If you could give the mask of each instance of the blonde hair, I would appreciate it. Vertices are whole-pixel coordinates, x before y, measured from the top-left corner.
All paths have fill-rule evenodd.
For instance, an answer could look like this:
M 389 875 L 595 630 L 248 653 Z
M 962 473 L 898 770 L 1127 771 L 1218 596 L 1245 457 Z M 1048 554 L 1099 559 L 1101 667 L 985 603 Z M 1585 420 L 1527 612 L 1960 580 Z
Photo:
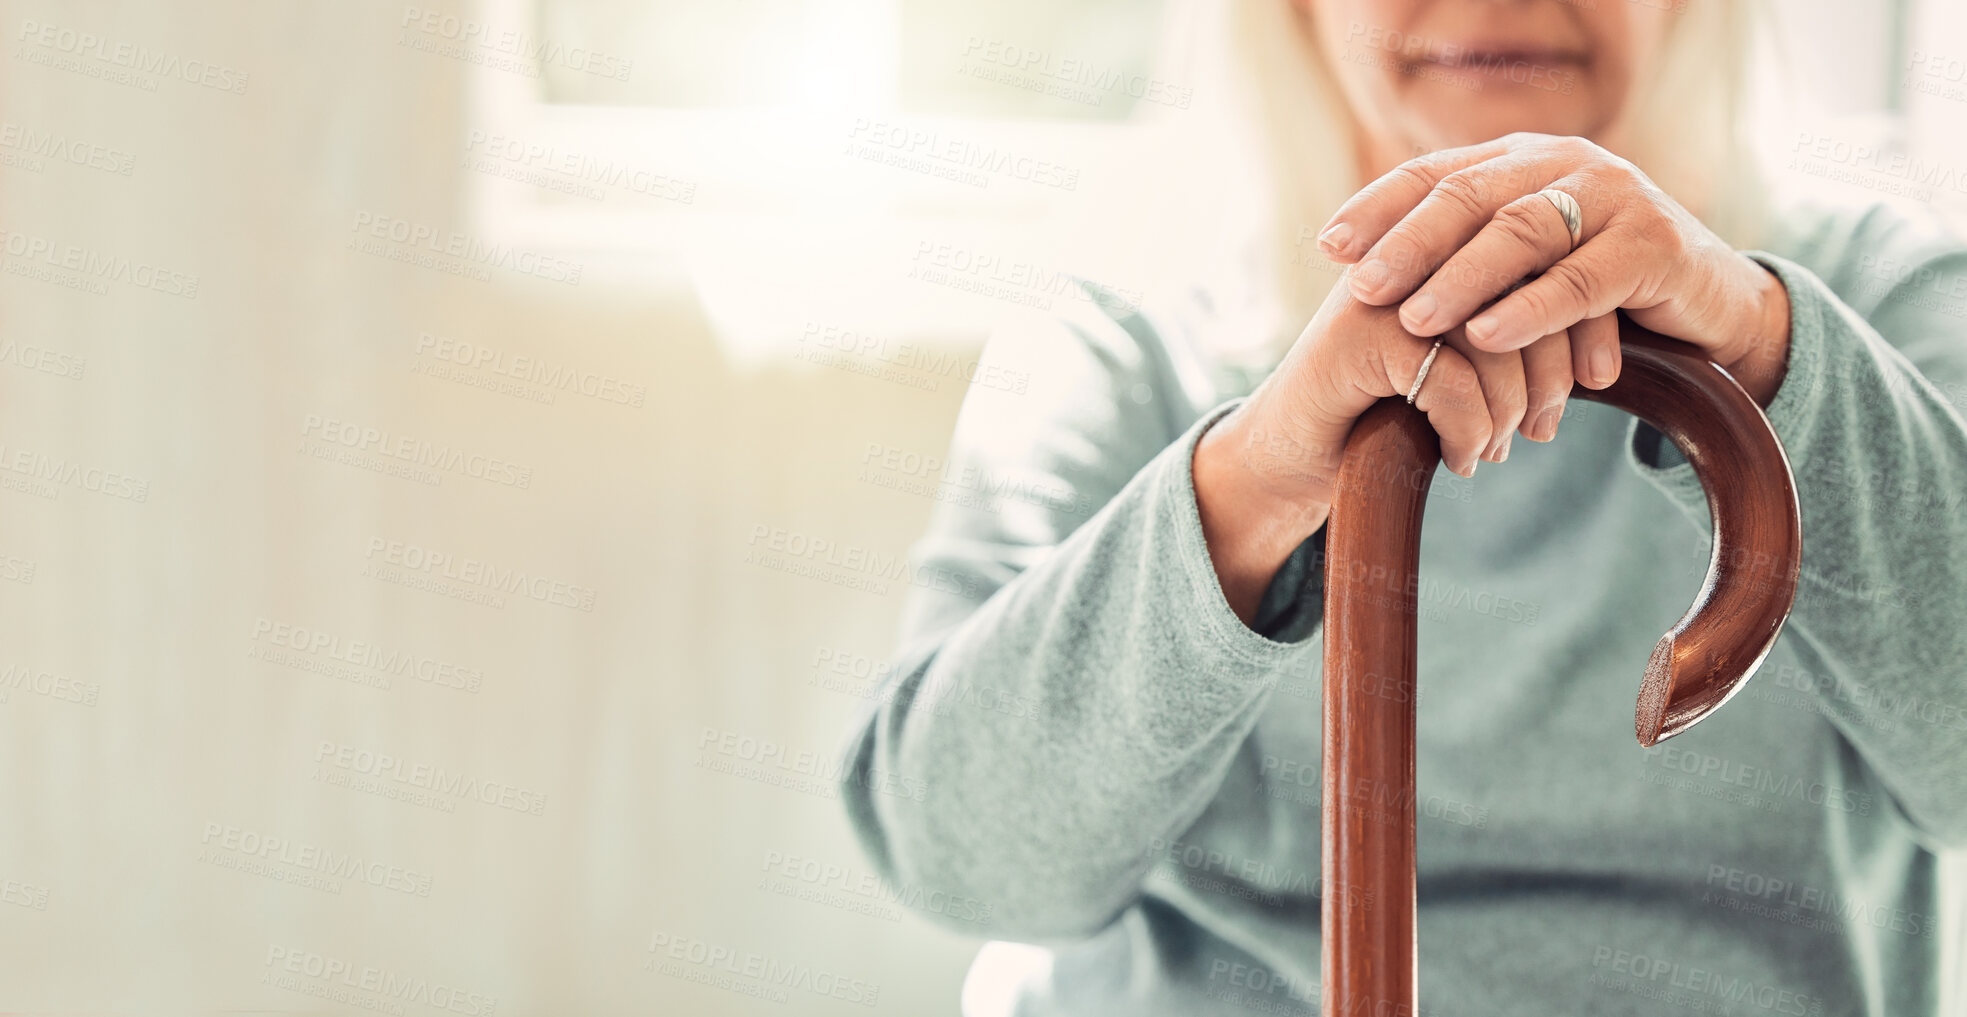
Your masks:
M 1190 272 L 1234 321 L 1216 352 L 1234 361 L 1276 361 L 1327 295 L 1340 269 L 1318 254 L 1314 235 L 1358 185 L 1353 136 L 1354 120 L 1306 16 L 1292 0 L 1170 0 L 1163 65 L 1171 79 L 1195 81 L 1196 108 L 1158 116 L 1186 153 L 1211 153 L 1206 176 L 1184 187 L 1231 188 L 1226 207 L 1212 208 L 1218 221 L 1191 226 L 1214 234 L 1213 242 L 1184 245 L 1211 259 Z M 1767 212 L 1747 122 L 1756 35 L 1764 17 L 1760 0 L 1688 0 L 1674 20 L 1656 66 L 1643 71 L 1626 114 L 1628 142 L 1620 152 L 1737 249 L 1759 245 Z

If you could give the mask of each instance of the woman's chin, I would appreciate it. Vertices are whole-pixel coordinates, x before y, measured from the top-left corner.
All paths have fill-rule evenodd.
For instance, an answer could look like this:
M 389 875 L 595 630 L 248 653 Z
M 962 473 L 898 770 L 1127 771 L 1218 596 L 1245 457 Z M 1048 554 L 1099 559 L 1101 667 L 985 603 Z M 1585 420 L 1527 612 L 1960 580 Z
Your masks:
M 1426 135 L 1440 148 L 1477 144 L 1515 132 L 1531 132 L 1560 135 L 1589 135 L 1597 121 L 1581 95 L 1564 96 L 1527 88 L 1485 90 L 1481 93 L 1445 87 L 1433 89 L 1412 107 Z
M 1436 104 L 1428 107 L 1420 119 L 1433 148 L 1457 148 L 1478 144 L 1520 131 L 1541 134 L 1589 134 L 1593 120 L 1578 110 L 1552 110 L 1548 104 L 1540 104 L 1476 100 L 1455 111 Z

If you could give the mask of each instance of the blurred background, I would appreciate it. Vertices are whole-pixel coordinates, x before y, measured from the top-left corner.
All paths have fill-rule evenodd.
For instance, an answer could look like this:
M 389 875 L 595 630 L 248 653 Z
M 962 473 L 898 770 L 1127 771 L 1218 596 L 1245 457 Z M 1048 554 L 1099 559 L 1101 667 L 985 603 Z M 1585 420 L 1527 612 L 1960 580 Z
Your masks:
M 1225 248 L 1210 226 L 1231 195 L 1181 132 L 1208 100 L 1208 79 L 1182 71 L 1180 10 L 1155 0 L 488 0 L 174 5 L 6 0 L 0 94 L 0 1010 L 40 1013 L 953 1013 L 978 940 L 918 918 L 858 853 L 833 790 L 837 751 L 883 676 L 907 582 L 894 571 L 937 499 L 962 496 L 936 466 L 968 386 L 1018 383 L 975 371 L 982 338 L 1007 316 L 1055 307 L 1066 270 L 1149 299 Z M 1967 10 L 1950 0 L 1784 0 L 1776 43 L 1807 102 L 1760 120 L 1772 169 L 1790 184 L 1902 200 L 1954 217 L 1967 195 Z M 661 959 L 672 944 L 748 964 L 811 969 L 795 986 L 706 984 Z M 1810 155 L 1823 137 L 1871 153 L 1857 165 Z

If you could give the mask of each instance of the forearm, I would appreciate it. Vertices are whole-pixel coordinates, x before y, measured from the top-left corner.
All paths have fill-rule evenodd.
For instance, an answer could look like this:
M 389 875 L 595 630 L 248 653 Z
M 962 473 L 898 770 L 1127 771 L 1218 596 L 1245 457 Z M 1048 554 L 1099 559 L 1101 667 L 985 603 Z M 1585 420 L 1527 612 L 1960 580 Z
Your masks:
M 1191 469 L 1197 427 L 1144 468 L 1105 508 L 913 660 L 861 734 L 844 788 L 864 840 L 894 878 L 971 897 L 992 906 L 991 934 L 1029 938 L 1082 936 L 1102 926 L 1137 896 L 1152 842 L 1180 831 L 1206 807 L 1280 674 L 1308 667 L 1308 645 L 1273 641 L 1251 630 L 1229 609 L 1205 544 Z M 925 789 L 918 798 L 870 793 L 874 773 L 896 775 Z M 993 702 L 1020 704 L 1017 710 L 984 708 L 983 687 Z

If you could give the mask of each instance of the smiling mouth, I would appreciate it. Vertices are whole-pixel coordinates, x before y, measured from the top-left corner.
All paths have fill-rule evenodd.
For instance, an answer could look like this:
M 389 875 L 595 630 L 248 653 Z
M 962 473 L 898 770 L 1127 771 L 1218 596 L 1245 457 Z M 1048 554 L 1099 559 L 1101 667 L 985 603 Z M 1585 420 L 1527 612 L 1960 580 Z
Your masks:
M 1576 51 L 1551 49 L 1521 49 L 1449 47 L 1426 54 L 1414 61 L 1416 65 L 1431 65 L 1471 73 L 1505 74 L 1535 67 L 1557 70 L 1575 70 L 1583 68 L 1588 62 L 1585 54 Z

